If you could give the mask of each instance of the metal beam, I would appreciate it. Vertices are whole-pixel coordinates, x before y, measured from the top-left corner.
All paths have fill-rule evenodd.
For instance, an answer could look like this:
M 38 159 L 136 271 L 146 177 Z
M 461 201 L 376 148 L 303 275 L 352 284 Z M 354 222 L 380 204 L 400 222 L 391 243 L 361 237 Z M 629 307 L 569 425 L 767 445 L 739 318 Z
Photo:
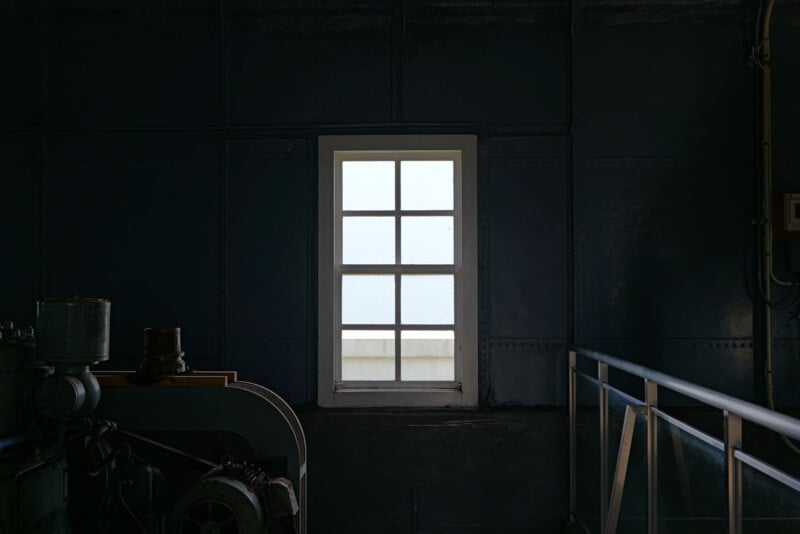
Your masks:
M 644 384 L 647 419 L 647 530 L 648 534 L 656 534 L 657 528 L 658 474 L 658 421 L 654 409 L 657 405 L 658 399 L 658 385 L 646 379 Z
M 605 525 L 607 516 L 608 506 L 608 396 L 608 392 L 604 386 L 607 382 L 608 378 L 608 365 L 603 362 L 598 362 L 598 381 L 599 385 L 598 392 L 599 419 L 600 479 L 600 511 L 601 525 Z
M 742 418 L 726 411 L 724 415 L 725 421 L 726 480 L 728 529 L 728 534 L 741 534 L 742 530 L 742 470 L 741 463 L 736 457 L 735 452 L 742 448 Z
M 569 465 L 570 487 L 570 518 L 571 522 L 577 521 L 576 492 L 576 406 L 577 402 L 576 389 L 576 353 L 573 351 L 569 351 L 568 385 L 569 391 L 569 397 L 568 401 L 569 409 Z

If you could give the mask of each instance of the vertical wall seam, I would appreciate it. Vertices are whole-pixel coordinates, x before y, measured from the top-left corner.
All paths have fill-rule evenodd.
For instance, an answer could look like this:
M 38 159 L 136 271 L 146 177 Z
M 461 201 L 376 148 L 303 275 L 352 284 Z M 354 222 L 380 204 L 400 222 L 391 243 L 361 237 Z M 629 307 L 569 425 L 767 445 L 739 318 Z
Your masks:
M 307 321 L 306 396 L 306 404 L 313 404 L 317 398 L 318 350 L 317 334 L 318 322 L 318 280 L 317 276 L 318 256 L 318 234 L 317 230 L 318 222 L 318 155 L 317 138 L 310 136 L 307 140 L 308 145 L 307 158 L 307 194 L 308 198 L 307 231 L 307 280 L 306 309 Z
M 227 342 L 227 231 L 228 187 L 228 136 L 226 131 L 228 123 L 227 96 L 227 74 L 225 28 L 225 11 L 224 0 L 219 0 L 218 7 L 219 26 L 218 47 L 218 76 L 220 109 L 219 113 L 221 129 L 220 142 L 218 189 L 217 262 L 217 365 L 223 369 L 227 364 L 226 346 Z
M 568 273 L 567 294 L 568 310 L 566 319 L 567 323 L 567 345 L 574 344 L 575 340 L 575 230 L 573 222 L 574 216 L 574 110 L 573 102 L 574 96 L 573 76 L 574 72 L 574 0 L 571 0 L 569 6 L 568 28 L 569 42 L 569 63 L 567 71 L 568 101 L 568 120 L 569 136 L 568 140 L 569 152 L 569 167 L 567 175 L 567 192 L 566 197 L 567 209 L 565 220 L 567 227 L 567 251 Z
M 46 205 L 45 194 L 47 170 L 47 146 L 46 133 L 47 129 L 46 114 L 48 67 L 47 59 L 48 15 L 47 0 L 42 0 L 40 10 L 41 71 L 40 76 L 40 112 L 38 138 L 38 177 L 34 193 L 34 253 L 33 295 L 35 300 L 43 298 L 46 293 Z
M 572 343 L 578 342 L 581 337 L 580 325 L 582 316 L 580 275 L 581 271 L 581 261 L 583 252 L 580 229 L 581 200 L 580 193 L 581 170 L 578 163 L 580 150 L 580 67 L 576 63 L 576 59 L 581 52 L 580 29 L 580 0 L 572 0 L 570 18 L 570 91 L 571 95 L 570 118 L 570 143 L 571 151 L 570 156 L 572 196 L 571 203 L 571 217 L 570 221 L 572 233 L 571 253 L 572 251 L 572 310 L 571 314 L 572 328 Z
M 403 111 L 403 92 L 405 61 L 405 17 L 406 7 L 405 0 L 400 0 L 394 3 L 390 12 L 391 20 L 391 59 L 390 88 L 390 120 L 393 122 L 402 122 L 404 114 Z
M 479 138 L 478 159 L 478 281 L 479 285 L 478 298 L 478 371 L 479 405 L 494 405 L 494 394 L 491 382 L 490 347 L 489 347 L 491 307 L 490 300 L 490 226 L 488 217 L 490 198 L 489 192 L 490 188 L 489 138 Z

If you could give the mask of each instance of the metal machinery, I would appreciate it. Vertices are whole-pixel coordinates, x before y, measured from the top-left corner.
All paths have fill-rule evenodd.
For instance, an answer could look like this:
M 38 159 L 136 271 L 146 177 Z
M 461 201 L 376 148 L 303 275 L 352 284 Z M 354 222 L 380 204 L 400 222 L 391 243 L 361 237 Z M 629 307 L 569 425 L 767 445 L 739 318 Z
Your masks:
M 283 399 L 260 385 L 237 381 L 235 372 L 192 372 L 184 362 L 179 329 L 146 329 L 142 367 L 137 372 L 90 371 L 88 367 L 109 358 L 110 301 L 99 299 L 45 299 L 37 303 L 36 329 L 20 330 L 9 322 L 0 328 L 0 534 L 92 532 L 121 534 L 202 533 L 276 534 L 306 532 L 305 506 L 306 458 L 305 439 L 297 417 Z

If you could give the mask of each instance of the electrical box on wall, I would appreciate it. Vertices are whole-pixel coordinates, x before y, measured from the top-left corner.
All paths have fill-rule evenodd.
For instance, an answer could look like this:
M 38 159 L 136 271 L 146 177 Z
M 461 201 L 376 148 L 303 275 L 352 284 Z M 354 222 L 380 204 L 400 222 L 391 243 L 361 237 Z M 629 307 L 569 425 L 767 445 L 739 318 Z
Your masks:
M 788 193 L 784 195 L 784 215 L 783 219 L 784 223 L 784 228 L 789 231 L 800 231 L 800 194 L 792 193 Z
M 772 202 L 772 228 L 773 238 L 777 240 L 800 240 L 800 193 L 773 193 Z

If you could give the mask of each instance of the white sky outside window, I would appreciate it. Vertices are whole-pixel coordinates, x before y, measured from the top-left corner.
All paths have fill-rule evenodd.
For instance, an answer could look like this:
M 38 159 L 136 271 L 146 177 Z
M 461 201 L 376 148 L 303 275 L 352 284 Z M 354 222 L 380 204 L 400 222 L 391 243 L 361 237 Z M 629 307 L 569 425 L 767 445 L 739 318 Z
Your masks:
M 396 379 L 420 381 L 453 381 L 455 372 L 454 283 L 454 274 L 404 274 L 398 274 L 343 274 L 341 286 L 341 379 L 345 381 L 392 381 Z M 342 208 L 341 231 L 343 265 L 419 265 L 452 266 L 454 262 L 454 161 L 400 161 L 400 176 L 395 176 L 397 162 L 393 161 L 342 161 Z M 357 325 L 384 325 L 386 330 L 359 330 Z M 414 330 L 412 325 L 441 326 L 441 330 Z M 400 302 L 396 303 L 395 282 L 400 279 Z M 400 376 L 396 376 L 396 362 L 399 357 Z M 397 303 L 402 317 L 394 317 Z M 400 242 L 398 259 L 396 243 L 399 236 Z M 397 330 L 401 340 L 395 340 Z
M 403 324 L 424 324 L 428 325 L 445 324 L 454 324 L 454 290 L 453 275 L 402 275 L 401 280 L 401 318 Z
M 454 248 L 453 217 L 423 216 L 419 217 L 401 217 L 401 256 L 403 264 L 452 264 L 454 259 Z
M 393 264 L 395 260 L 395 217 L 343 217 L 343 264 Z
M 454 202 L 453 161 L 401 161 L 401 210 L 453 210 Z
M 395 322 L 394 292 L 395 278 L 390 275 L 342 275 L 342 324 L 390 324 Z
M 395 210 L 395 188 L 394 183 L 395 165 L 393 161 L 344 161 L 342 165 L 342 210 Z

